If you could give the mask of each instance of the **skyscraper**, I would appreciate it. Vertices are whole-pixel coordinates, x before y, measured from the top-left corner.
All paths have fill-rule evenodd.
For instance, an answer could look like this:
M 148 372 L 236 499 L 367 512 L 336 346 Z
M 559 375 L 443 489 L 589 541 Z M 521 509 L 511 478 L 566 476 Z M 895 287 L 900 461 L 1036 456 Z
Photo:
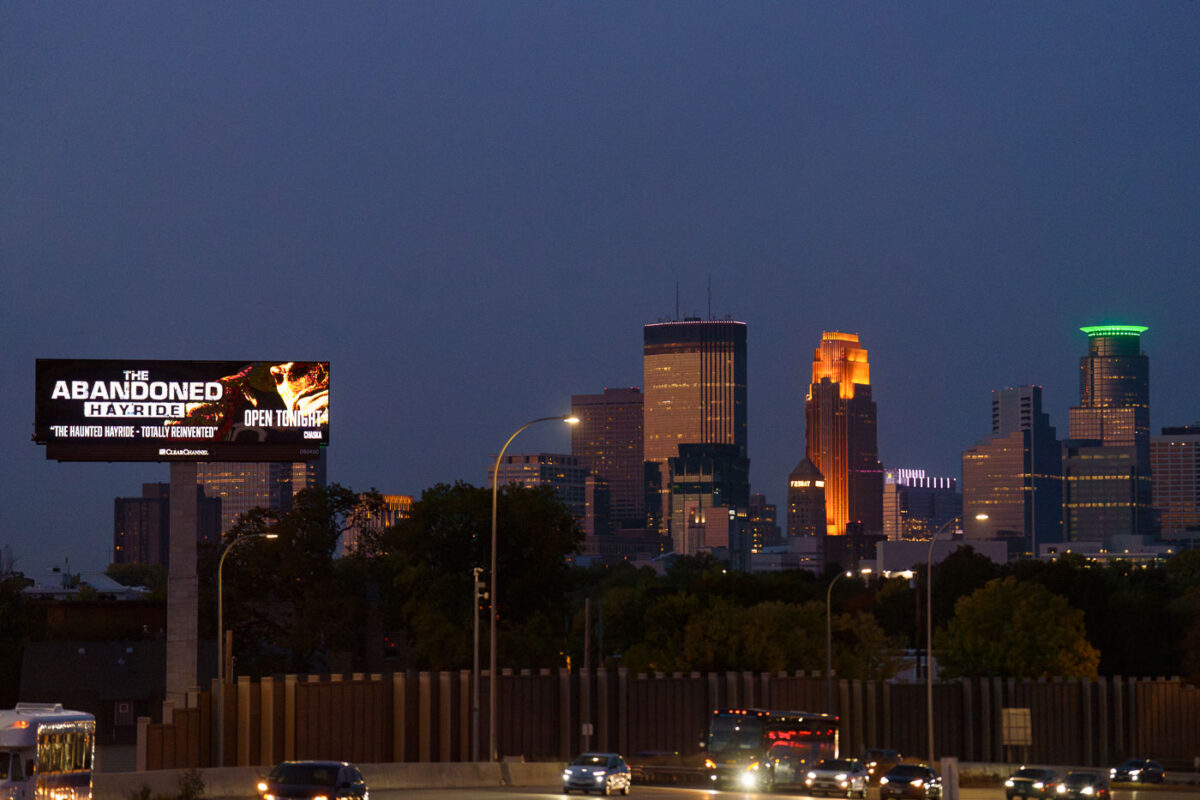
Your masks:
M 726 459 L 730 462 L 712 466 L 720 475 L 740 475 L 747 456 L 746 324 L 730 319 L 718 320 L 689 319 L 644 325 L 644 459 L 651 468 L 645 483 L 658 488 L 658 496 L 645 501 L 658 507 L 648 515 L 660 520 L 660 532 L 671 535 L 677 549 L 683 549 L 686 521 L 673 514 L 671 460 L 683 457 L 680 445 L 725 445 L 706 454 L 705 459 Z M 749 492 L 747 488 L 726 496 L 727 501 L 740 498 L 739 519 L 745 520 Z M 695 465 L 696 451 L 692 451 L 692 461 L 679 461 L 680 467 Z M 735 534 L 734 539 L 739 545 L 745 538 Z
M 1151 462 L 1153 478 L 1153 505 L 1159 521 L 1163 539 L 1188 538 L 1200 538 L 1200 422 L 1194 425 L 1163 428 L 1162 434 L 1151 438 Z
M 1031 385 L 992 391 L 991 433 L 962 453 L 964 538 L 978 540 L 1003 539 L 1010 542 L 1010 552 L 1034 553 L 1040 544 L 1062 542 L 1062 449 L 1054 428 L 1042 408 L 1042 387 Z
M 116 498 L 114 502 L 114 538 L 112 563 L 128 563 L 156 564 L 169 567 L 170 483 L 147 483 L 142 485 L 142 496 L 138 498 Z M 221 499 L 206 497 L 202 487 L 196 486 L 197 508 L 196 532 L 198 544 L 214 544 L 221 534 Z
M 882 470 L 878 456 L 876 433 L 876 405 L 871 396 L 868 351 L 860 346 L 858 335 L 839 332 L 824 332 L 819 346 L 814 351 L 811 383 L 806 401 L 806 456 L 825 478 L 826 534 L 844 536 L 848 525 L 856 524 L 863 533 L 874 534 L 882 531 Z
M 1131 535 L 1144 536 L 1154 533 L 1150 460 L 1148 358 L 1141 352 L 1140 337 L 1147 327 L 1127 325 L 1105 325 L 1080 328 L 1088 336 L 1089 352 L 1080 359 L 1080 405 L 1069 409 L 1070 438 L 1064 446 L 1064 531 L 1069 541 L 1093 541 L 1111 545 L 1115 537 Z
M 883 502 L 883 536 L 890 541 L 928 539 L 940 531 L 961 523 L 962 509 L 962 496 L 957 492 L 957 478 L 926 476 L 924 469 L 885 470 Z
M 581 421 L 571 427 L 571 455 L 585 459 L 596 477 L 608 485 L 608 515 L 615 528 L 642 528 L 646 526 L 643 456 L 643 394 L 635 388 L 605 388 L 602 394 L 578 394 L 571 397 L 571 413 Z
M 786 534 L 789 538 L 823 536 L 826 532 L 825 479 L 809 458 L 805 458 L 790 472 L 788 480 Z
M 209 497 L 219 497 L 221 501 L 221 532 L 229 531 L 240 515 L 256 507 L 283 511 L 290 508 L 293 497 L 303 489 L 325 485 L 325 456 L 323 450 L 320 458 L 312 461 L 291 463 L 201 462 L 197 464 L 197 480 Z
M 513 454 L 506 453 L 500 460 L 496 485 L 501 486 L 516 483 L 526 488 L 549 487 L 567 508 L 583 531 L 586 516 L 587 480 L 590 472 L 584 460 L 574 455 L 545 453 Z M 488 469 L 487 485 L 492 486 L 495 461 Z
M 660 462 L 679 455 L 678 444 L 729 444 L 737 446 L 740 456 L 746 456 L 747 429 L 746 346 L 746 323 L 730 320 L 704 320 L 690 318 L 682 320 L 644 325 L 644 460 Z

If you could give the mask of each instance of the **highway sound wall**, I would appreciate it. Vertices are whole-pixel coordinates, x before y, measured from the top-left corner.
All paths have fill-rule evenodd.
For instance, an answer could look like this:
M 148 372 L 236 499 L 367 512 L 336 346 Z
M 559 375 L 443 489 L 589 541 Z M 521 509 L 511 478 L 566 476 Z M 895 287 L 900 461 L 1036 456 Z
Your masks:
M 632 674 L 627 670 L 561 671 L 502 671 L 496 730 L 500 757 L 528 761 L 567 760 L 584 749 L 620 751 L 636 761 L 638 753 L 696 755 L 712 708 L 750 707 L 839 713 L 841 753 L 853 757 L 869 747 L 891 747 L 910 757 L 927 758 L 927 696 L 924 682 L 833 680 L 832 707 L 826 708 L 826 677 L 810 673 L 718 673 Z M 307 676 L 239 680 L 224 691 L 224 766 L 266 765 L 288 758 L 334 758 L 363 763 L 412 762 L 462 762 L 487 759 L 489 678 L 485 672 L 480 679 L 477 746 L 473 740 L 471 671 Z M 1101 766 L 1144 753 L 1185 768 L 1200 751 L 1200 690 L 1175 679 L 1026 680 L 979 678 L 934 683 L 934 726 L 936 754 L 973 762 L 1022 762 Z M 214 691 L 189 691 L 185 708 L 173 709 L 164 724 L 138 720 L 139 770 L 216 766 Z M 1007 746 L 1002 731 L 1002 709 L 1029 708 L 1031 745 Z

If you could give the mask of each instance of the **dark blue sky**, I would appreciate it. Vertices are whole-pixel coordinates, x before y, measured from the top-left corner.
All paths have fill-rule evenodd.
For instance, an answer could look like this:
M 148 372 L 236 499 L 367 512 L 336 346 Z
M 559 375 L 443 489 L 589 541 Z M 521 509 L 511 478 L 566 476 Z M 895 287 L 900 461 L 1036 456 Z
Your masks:
M 683 312 L 705 314 L 710 279 L 713 310 L 748 322 L 752 488 L 781 503 L 786 475 L 803 454 L 803 395 L 822 329 L 857 330 L 870 353 L 883 463 L 958 475 L 961 451 L 989 430 L 991 388 L 1042 383 L 1053 423 L 1064 437 L 1086 341 L 1078 326 L 1108 321 L 1148 324 L 1153 428 L 1200 420 L 1197 264 L 1200 259 L 1200 4 L 1193 2 L 958 3 L 552 2 L 5 3 L 0 6 L 0 269 L 3 279 L 2 544 L 32 573 L 69 557 L 73 568 L 103 568 L 112 542 L 112 500 L 168 475 L 166 465 L 54 464 L 31 441 L 35 358 L 327 359 L 332 362 L 330 478 L 350 486 L 416 494 L 438 481 L 485 482 L 488 457 L 527 419 L 568 410 L 570 394 L 641 383 L 641 325 L 674 315 L 677 282 Z M 521 435 L 512 451 L 569 450 L 567 432 L 546 427 Z

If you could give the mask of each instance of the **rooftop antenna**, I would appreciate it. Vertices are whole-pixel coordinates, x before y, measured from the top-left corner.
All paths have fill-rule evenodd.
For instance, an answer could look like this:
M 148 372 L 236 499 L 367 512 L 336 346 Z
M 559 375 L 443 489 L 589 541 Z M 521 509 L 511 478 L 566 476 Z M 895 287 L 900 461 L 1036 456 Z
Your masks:
M 711 275 L 708 278 L 707 292 L 708 314 L 708 318 L 711 322 L 714 319 L 712 311 L 712 303 L 711 280 Z
M 678 278 L 676 282 L 675 303 L 675 321 L 680 321 L 679 304 L 679 283 Z

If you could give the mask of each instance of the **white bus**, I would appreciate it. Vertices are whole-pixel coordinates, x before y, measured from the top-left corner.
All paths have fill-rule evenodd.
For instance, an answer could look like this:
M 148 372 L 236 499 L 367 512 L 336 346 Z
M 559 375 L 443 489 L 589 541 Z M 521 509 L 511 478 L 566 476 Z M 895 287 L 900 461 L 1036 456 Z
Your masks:
M 92 800 L 92 773 L 95 743 L 95 719 L 91 714 L 63 709 L 60 704 L 18 703 L 13 710 L 0 710 L 0 800 Z

